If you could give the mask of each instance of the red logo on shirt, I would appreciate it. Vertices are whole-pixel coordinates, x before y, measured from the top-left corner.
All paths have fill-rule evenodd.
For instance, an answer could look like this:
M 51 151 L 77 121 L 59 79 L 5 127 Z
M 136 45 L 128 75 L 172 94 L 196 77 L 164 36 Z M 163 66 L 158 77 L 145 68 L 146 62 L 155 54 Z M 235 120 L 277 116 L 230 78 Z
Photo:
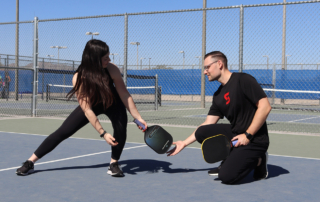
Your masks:
M 227 106 L 230 102 L 229 92 L 228 92 L 224 95 L 224 99 L 226 100 L 226 104 Z

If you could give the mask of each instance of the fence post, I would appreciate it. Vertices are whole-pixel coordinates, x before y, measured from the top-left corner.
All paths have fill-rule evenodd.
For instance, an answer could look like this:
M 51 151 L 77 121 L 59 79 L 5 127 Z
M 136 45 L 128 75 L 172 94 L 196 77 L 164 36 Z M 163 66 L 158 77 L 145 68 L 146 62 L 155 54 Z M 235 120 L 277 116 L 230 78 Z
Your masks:
M 244 16 L 244 11 L 242 3 L 240 6 L 240 18 L 239 35 L 239 72 L 242 72 L 243 70 L 243 32 Z
M 274 62 L 273 66 L 273 70 L 272 81 L 273 89 L 275 89 L 276 81 L 276 65 Z M 273 91 L 272 94 L 272 104 L 275 104 L 275 91 Z
M 128 17 L 127 12 L 124 17 L 125 17 L 125 21 L 124 36 L 124 57 L 123 74 L 123 79 L 126 87 L 127 85 L 127 64 L 128 56 L 127 58 L 128 50 Z
M 16 28 L 15 45 L 15 66 L 18 67 L 19 67 L 19 0 L 16 0 Z M 16 69 L 15 72 L 15 100 L 17 100 L 18 102 L 19 96 L 19 69 Z
M 34 30 L 33 49 L 33 83 L 32 102 L 32 107 L 31 105 L 32 113 L 32 117 L 36 117 L 37 116 L 36 109 L 38 89 L 38 50 L 38 19 L 36 16 L 34 19 Z
M 203 74 L 204 72 L 204 59 L 203 59 L 206 53 L 206 12 L 205 7 L 206 9 L 207 4 L 206 0 L 203 0 L 203 5 L 204 11 L 203 9 L 202 27 L 202 60 L 201 77 L 201 108 L 205 108 L 205 75 Z

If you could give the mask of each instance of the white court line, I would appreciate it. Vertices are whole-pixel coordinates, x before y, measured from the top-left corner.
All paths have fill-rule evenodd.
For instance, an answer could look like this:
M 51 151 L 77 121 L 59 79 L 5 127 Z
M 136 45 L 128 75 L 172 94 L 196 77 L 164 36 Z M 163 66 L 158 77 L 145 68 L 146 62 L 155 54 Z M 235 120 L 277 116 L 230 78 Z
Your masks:
M 13 120 L 24 119 L 29 119 L 34 117 L 6 117 L 4 118 L 0 118 L 0 122 L 2 120 L 10 120 L 15 119 Z
M 20 135 L 19 134 L 25 135 L 38 136 L 43 136 L 47 137 L 49 135 L 35 134 L 31 134 L 18 132 L 14 132 L 0 131 L 0 133 L 5 133 L 16 134 Z M 98 139 L 85 138 L 75 137 L 70 137 L 67 139 L 71 139 L 69 138 L 74 139 L 88 140 L 99 141 L 104 141 L 106 140 Z M 143 144 L 145 143 L 133 142 L 127 142 L 126 143 L 139 144 Z
M 36 163 L 35 165 L 39 165 L 51 163 L 63 161 L 74 159 L 85 157 L 96 155 L 107 153 L 109 153 L 112 151 L 105 151 L 103 152 L 94 153 L 90 154 L 84 155 L 72 157 L 61 159 L 50 161 L 40 163 Z M 20 166 L 16 167 L 14 167 L 3 169 L 0 170 L 0 172 L 10 170 L 16 169 L 22 167 Z M 122 149 L 124 150 L 134 149 L 137 148 L 144 147 L 147 145 L 141 145 L 139 146 L 132 147 L 126 148 Z
M 301 119 L 290 121 L 287 122 L 293 122 L 305 120 L 317 118 L 320 118 L 320 116 L 315 116 L 317 117 L 313 117 Z

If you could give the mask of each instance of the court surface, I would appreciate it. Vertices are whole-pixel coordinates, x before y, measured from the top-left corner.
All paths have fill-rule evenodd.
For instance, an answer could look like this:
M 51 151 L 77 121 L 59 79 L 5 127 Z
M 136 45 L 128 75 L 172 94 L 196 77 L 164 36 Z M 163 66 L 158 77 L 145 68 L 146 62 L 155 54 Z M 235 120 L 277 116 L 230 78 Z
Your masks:
M 207 175 L 207 171 L 220 164 L 208 164 L 204 162 L 198 143 L 192 144 L 176 156 L 172 157 L 157 154 L 143 143 L 143 135 L 134 124 L 128 124 L 128 140 L 119 162 L 125 174 L 125 178 L 114 178 L 107 174 L 111 153 L 111 149 L 89 125 L 78 131 L 73 137 L 66 140 L 53 151 L 35 164 L 36 173 L 23 177 L 15 175 L 15 170 L 31 155 L 48 134 L 52 132 L 61 125 L 64 119 L 30 118 L 14 118 L 12 119 L 0 119 L 1 136 L 0 149 L 0 176 L 1 180 L 0 187 L 1 201 L 155 201 L 307 201 L 317 201 L 320 196 L 319 188 L 320 174 L 320 154 L 318 146 L 320 142 L 320 136 L 289 134 L 270 134 L 269 162 L 268 160 L 269 177 L 265 180 L 254 181 L 251 173 L 236 185 L 224 185 L 215 177 Z M 194 128 L 163 126 L 174 136 L 174 141 L 183 139 L 191 134 Z M 110 123 L 104 121 L 103 126 L 107 131 L 113 131 Z

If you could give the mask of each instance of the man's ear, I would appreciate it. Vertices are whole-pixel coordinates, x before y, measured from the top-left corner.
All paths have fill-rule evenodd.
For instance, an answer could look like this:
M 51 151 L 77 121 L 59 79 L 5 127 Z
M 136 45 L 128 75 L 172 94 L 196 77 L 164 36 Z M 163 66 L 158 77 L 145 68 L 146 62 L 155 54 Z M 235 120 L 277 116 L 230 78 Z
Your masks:
M 222 70 L 224 66 L 221 60 L 217 60 L 219 61 L 217 62 L 219 66 L 219 69 Z

